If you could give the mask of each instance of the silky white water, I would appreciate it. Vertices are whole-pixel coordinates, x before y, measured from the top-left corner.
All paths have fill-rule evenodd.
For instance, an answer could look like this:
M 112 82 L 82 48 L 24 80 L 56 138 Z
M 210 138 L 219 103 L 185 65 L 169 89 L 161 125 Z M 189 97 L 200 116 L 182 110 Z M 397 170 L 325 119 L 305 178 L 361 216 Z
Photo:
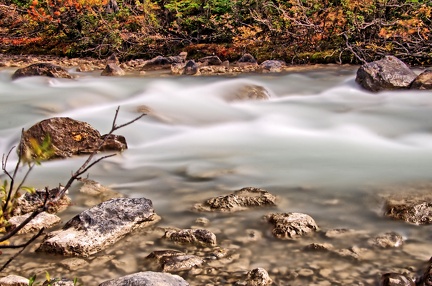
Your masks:
M 49 117 L 66 116 L 89 123 L 103 133 L 109 131 L 116 107 L 120 106 L 118 125 L 139 116 L 137 109 L 141 106 L 149 107 L 153 112 L 116 133 L 125 135 L 129 149 L 117 156 L 106 160 L 89 171 L 89 177 L 130 197 L 143 196 L 152 199 L 156 211 L 167 224 L 186 227 L 191 225 L 190 207 L 194 204 L 212 196 L 226 194 L 246 186 L 261 187 L 281 197 L 280 211 L 301 211 L 317 216 L 318 223 L 329 228 L 347 227 L 352 228 L 366 227 L 374 233 L 383 230 L 398 230 L 408 236 L 414 234 L 423 242 L 431 238 L 429 226 L 415 227 L 381 217 L 379 204 L 369 192 L 372 186 L 427 182 L 432 179 L 432 91 L 396 91 L 373 94 L 359 88 L 354 80 L 357 67 L 334 66 L 276 75 L 247 75 L 232 77 L 143 77 L 133 75 L 115 78 L 101 77 L 94 73 L 84 73 L 74 80 L 53 79 L 40 77 L 24 78 L 14 81 L 10 79 L 13 69 L 0 69 L 0 150 L 6 152 L 18 142 L 21 130 Z M 71 172 L 84 161 L 84 157 L 45 162 L 29 176 L 27 183 L 38 187 L 53 186 L 66 182 Z M 263 86 L 271 95 L 271 100 L 231 102 L 225 100 L 236 88 L 251 84 Z M 77 203 L 64 215 L 66 219 L 85 207 Z M 432 249 L 422 253 L 421 259 L 432 257 Z M 70 195 L 75 198 L 75 188 Z M 12 158 L 9 166 L 15 166 Z

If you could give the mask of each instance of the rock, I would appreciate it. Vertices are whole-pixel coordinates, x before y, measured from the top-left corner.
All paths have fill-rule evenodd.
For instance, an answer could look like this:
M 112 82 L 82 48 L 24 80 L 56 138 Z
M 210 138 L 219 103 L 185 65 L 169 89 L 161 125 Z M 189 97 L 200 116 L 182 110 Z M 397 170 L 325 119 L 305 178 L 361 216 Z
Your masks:
M 380 286 L 415 286 L 414 282 L 411 278 L 399 273 L 386 273 L 381 276 L 380 282 Z
M 216 246 L 216 235 L 211 232 L 205 229 L 184 229 L 180 230 L 167 230 L 165 233 L 164 238 L 175 242 L 181 243 L 198 245 L 203 246 Z
M 187 52 L 182 52 L 177 56 L 172 56 L 168 57 L 158 56 L 150 60 L 144 62 L 144 64 L 141 69 L 142 71 L 151 70 L 168 69 L 174 64 L 184 63 L 187 56 Z
M 81 63 L 81 65 L 80 63 L 76 69 L 77 72 L 89 72 L 94 70 L 94 67 L 92 65 L 85 63 Z
M 209 199 L 202 204 L 196 204 L 194 207 L 195 210 L 200 211 L 209 211 L 232 212 L 245 210 L 252 207 L 271 206 L 276 206 L 276 197 L 264 190 L 259 188 L 250 187 L 246 187 L 234 192 L 234 193 L 229 195 L 216 197 Z
M 74 286 L 77 284 L 72 280 L 64 278 L 59 278 L 61 279 L 51 279 L 50 281 L 46 281 L 41 285 L 44 286 Z
M 256 60 L 251 54 L 247 53 L 246 53 L 236 62 L 239 64 L 248 64 L 257 65 L 257 61 Z
M 185 63 L 176 63 L 171 65 L 171 73 L 174 75 L 182 75 L 185 67 Z
M 364 248 L 361 248 L 354 246 L 353 247 L 341 249 L 336 249 L 330 252 L 333 254 L 339 257 L 346 258 L 351 260 L 358 261 L 362 260 L 368 253 L 368 250 Z
M 28 286 L 29 284 L 29 279 L 27 279 L 27 278 L 15 275 L 8 275 L 8 276 L 0 278 L 0 285 L 3 286 Z
M 432 193 L 426 193 L 421 195 L 420 194 L 414 195 L 406 194 L 405 196 L 399 197 L 394 196 L 387 199 L 384 206 L 384 214 L 389 217 L 400 220 L 419 225 L 432 223 Z
M 264 87 L 258 85 L 254 85 L 250 84 L 252 85 L 244 85 L 236 89 L 235 89 L 224 97 L 224 99 L 230 102 L 234 101 L 253 100 L 267 100 L 270 98 L 270 94 L 268 92 Z
M 160 286 L 188 286 L 189 284 L 184 279 L 177 275 L 173 275 L 168 273 L 163 273 L 147 271 L 145 272 L 141 272 L 129 275 L 119 278 L 103 282 L 98 286 Z
M 317 231 L 318 227 L 313 218 L 306 214 L 300 213 L 277 213 L 273 214 L 265 215 L 265 219 L 274 226 L 272 233 L 276 238 L 290 240 L 299 238 L 303 236 L 311 234 Z
M 49 159 L 54 158 L 64 158 L 82 154 L 89 154 L 96 151 L 102 145 L 100 149 L 103 150 L 112 150 L 121 151 L 128 147 L 125 142 L 123 144 L 113 143 L 113 139 L 108 139 L 103 145 L 102 143 L 102 139 L 99 132 L 88 123 L 76 120 L 66 117 L 56 117 L 44 120 L 34 125 L 23 133 L 23 137 L 21 143 L 24 149 L 24 154 L 30 155 L 34 153 L 31 140 L 36 139 L 39 145 L 42 145 L 46 137 L 49 136 L 53 153 Z
M 415 285 L 420 286 L 432 286 L 432 256 L 429 261 L 428 266 L 423 274 L 419 279 L 418 283 Z
M 101 136 L 101 139 L 105 141 L 103 145 L 100 149 L 100 151 L 123 151 L 127 149 L 128 149 L 127 143 L 125 137 L 121 135 L 107 134 Z
M 102 70 L 101 76 L 121 76 L 125 75 L 125 73 L 123 69 L 121 67 L 114 63 L 108 63 L 103 71 Z
M 265 269 L 261 268 L 257 268 L 248 272 L 246 281 L 246 285 L 249 286 L 265 286 L 273 284 L 271 283 L 273 282 L 268 273 Z
M 199 59 L 198 62 L 203 64 L 204 65 L 222 65 L 222 62 L 218 56 L 216 56 L 212 55 L 214 56 L 210 56 L 204 57 Z
M 197 74 L 204 75 L 211 75 L 220 74 L 224 74 L 228 72 L 228 68 L 227 67 L 222 65 L 217 65 L 219 66 L 200 66 L 198 70 Z
M 415 78 L 411 85 L 411 89 L 427 90 L 432 89 L 432 70 L 425 70 Z
M 309 251 L 321 251 L 328 252 L 333 250 L 334 248 L 332 244 L 328 243 L 314 243 L 307 245 L 304 249 L 304 250 Z
M 371 239 L 367 242 L 372 246 L 382 248 L 390 248 L 399 247 L 403 245 L 404 241 L 403 242 L 403 238 L 401 235 L 394 232 L 389 232 Z
M 189 60 L 184 67 L 183 73 L 181 74 L 186 75 L 194 75 L 198 73 L 198 68 L 199 68 L 197 64 L 193 60 Z
M 194 255 L 187 255 L 179 251 L 171 250 L 161 250 L 157 251 L 154 251 L 147 256 L 146 259 L 150 260 L 158 264 L 158 268 L 165 272 L 175 272 L 189 270 L 195 267 L 201 266 L 204 262 L 204 260 Z
M 58 216 L 54 214 L 50 214 L 46 212 L 40 213 L 22 228 L 17 234 L 24 234 L 33 232 L 37 232 L 43 228 L 48 229 L 58 224 L 62 220 Z M 17 227 L 28 218 L 32 214 L 28 213 L 24 215 L 14 216 L 8 220 L 11 230 Z
M 66 70 L 59 66 L 54 65 L 49 63 L 38 63 L 36 64 L 32 64 L 26 67 L 16 70 L 12 77 L 13 80 L 23 77 L 36 76 L 46 76 L 56 78 L 66 78 L 71 79 L 72 77 Z
M 357 71 L 356 82 L 367 90 L 374 92 L 385 90 L 391 90 L 408 88 L 417 76 L 408 66 L 394 56 L 385 56 L 383 59 L 362 65 Z
M 260 66 L 263 72 L 281 72 L 283 68 L 284 66 L 285 68 L 286 64 L 284 61 L 276 60 L 266 60 L 260 64 Z
M 102 203 L 77 215 L 66 223 L 62 230 L 51 232 L 44 239 L 37 251 L 65 255 L 71 255 L 87 257 L 104 249 L 113 244 L 134 230 L 154 224 L 160 219 L 155 213 L 151 201 L 144 198 L 116 198 Z
M 34 211 L 43 206 L 46 198 L 47 192 L 46 190 L 37 190 L 33 193 L 27 192 L 18 198 L 17 202 L 18 206 L 14 210 L 13 215 L 23 215 Z M 65 195 L 55 203 L 49 203 L 47 211 L 49 213 L 56 213 L 60 212 L 64 210 L 69 206 L 71 202 L 71 197 Z M 48 191 L 48 195 L 50 199 L 56 198 L 60 190 L 59 188 L 54 188 L 49 190 Z
M 112 54 L 112 55 L 108 57 L 106 61 L 107 65 L 109 64 L 113 64 L 118 65 L 120 64 L 120 62 L 118 58 L 115 54 Z
M 96 205 L 104 201 L 114 198 L 120 198 L 125 196 L 114 191 L 110 188 L 106 187 L 95 181 L 85 178 L 79 179 L 83 184 L 80 189 L 80 193 L 87 195 L 85 199 L 84 204 L 89 207 Z M 87 198 L 89 196 L 93 197 L 94 199 Z

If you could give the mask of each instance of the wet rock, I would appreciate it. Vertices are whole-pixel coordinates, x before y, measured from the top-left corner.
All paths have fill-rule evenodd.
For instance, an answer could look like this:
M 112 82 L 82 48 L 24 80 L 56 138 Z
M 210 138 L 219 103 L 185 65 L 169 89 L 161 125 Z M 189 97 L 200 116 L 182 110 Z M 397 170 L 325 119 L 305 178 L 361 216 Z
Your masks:
M 250 54 L 248 53 L 244 53 L 241 58 L 236 62 L 239 64 L 248 64 L 257 65 L 257 62 L 255 58 Z
M 367 242 L 372 246 L 382 248 L 390 248 L 399 247 L 403 245 L 404 241 L 403 242 L 403 238 L 400 234 L 393 232 L 389 232 L 371 239 Z
M 23 137 L 21 143 L 24 149 L 24 153 L 30 156 L 34 153 L 31 140 L 36 140 L 40 145 L 43 143 L 47 136 L 49 136 L 53 153 L 50 158 L 64 158 L 82 154 L 89 154 L 97 150 L 103 142 L 99 132 L 88 123 L 76 120 L 66 117 L 56 117 L 44 120 L 34 125 L 23 133 Z M 102 150 L 115 150 L 122 151 L 128 145 L 124 144 L 113 144 L 109 138 L 101 147 Z M 112 149 L 117 147 L 121 147 L 118 149 Z
M 43 286 L 74 286 L 77 284 L 72 280 L 64 278 L 54 278 L 49 281 L 45 281 L 42 285 Z
M 249 85 L 243 85 L 239 87 L 233 89 L 228 93 L 223 96 L 223 97 L 226 101 L 231 102 L 249 100 L 267 100 L 271 97 L 270 96 L 269 92 L 263 87 L 258 85 L 254 85 L 253 84 Z
M 283 61 L 277 60 L 266 60 L 260 64 L 260 66 L 262 70 L 262 72 L 281 72 L 286 65 L 287 64 Z
M 59 66 L 49 63 L 36 63 L 38 64 L 33 64 L 23 68 L 16 70 L 12 76 L 13 81 L 14 80 L 22 77 L 37 76 L 46 76 L 56 78 L 66 78 L 71 79 L 72 77 L 66 70 Z
M 58 224 L 62 220 L 58 216 L 54 214 L 50 214 L 46 212 L 40 213 L 22 228 L 17 234 L 24 234 L 33 232 L 37 232 L 43 228 L 48 229 Z M 26 219 L 32 214 L 28 213 L 24 215 L 14 216 L 8 220 L 10 229 L 13 230 L 26 220 Z
M 27 279 L 27 278 L 15 275 L 8 275 L 8 276 L 0 278 L 0 285 L 3 286 L 28 286 L 29 284 L 29 279 Z
M 380 282 L 380 286 L 415 286 L 414 282 L 411 278 L 399 273 L 386 273 L 381 276 Z
M 221 65 L 222 63 L 222 62 L 218 56 L 212 55 L 214 56 L 209 56 L 198 59 L 198 62 L 203 64 L 204 65 Z
M 201 266 L 204 262 L 203 258 L 193 255 L 187 255 L 179 251 L 171 250 L 161 250 L 159 251 L 154 251 L 146 257 L 149 260 L 154 262 L 158 264 L 158 268 L 165 272 L 176 272 L 188 270 L 192 269 L 192 268 Z
M 225 66 L 219 65 L 217 66 L 200 66 L 197 74 L 204 75 L 211 75 L 224 74 L 228 72 L 228 68 Z
M 185 67 L 185 63 L 175 63 L 170 66 L 171 70 L 171 74 L 176 75 L 182 75 Z
M 102 203 L 77 215 L 66 223 L 62 230 L 52 232 L 47 235 L 37 250 L 41 252 L 53 253 L 67 255 L 83 256 L 85 257 L 98 252 L 113 244 L 134 230 L 154 224 L 160 219 L 155 213 L 151 201 L 144 198 L 116 198 Z
M 125 75 L 125 73 L 123 69 L 121 67 L 114 63 L 108 63 L 103 71 L 102 70 L 101 76 L 121 76 Z
M 263 189 L 251 187 L 246 187 L 234 192 L 234 193 L 229 195 L 216 197 L 209 199 L 202 204 L 196 204 L 194 207 L 195 210 L 200 211 L 210 211 L 231 212 L 240 211 L 248 209 L 253 207 L 270 206 L 276 206 L 276 197 Z
M 306 214 L 300 213 L 274 213 L 274 214 L 265 215 L 265 219 L 274 226 L 272 233 L 276 238 L 290 240 L 299 238 L 303 236 L 311 234 L 317 231 L 318 227 L 313 218 Z
M 17 202 L 18 206 L 14 210 L 13 215 L 23 215 L 34 211 L 43 206 L 48 194 L 49 199 L 53 199 L 56 198 L 60 190 L 59 188 L 54 188 L 49 190 L 37 190 L 33 193 L 27 192 L 25 194 L 18 198 Z M 60 212 L 64 210 L 69 206 L 71 202 L 71 197 L 65 195 L 55 203 L 48 204 L 47 213 L 56 213 Z
M 142 71 L 153 70 L 166 69 L 170 69 L 171 65 L 175 64 L 184 63 L 186 59 L 187 55 L 187 53 L 186 52 L 182 52 L 177 56 L 172 56 L 166 57 L 162 56 L 158 56 L 150 60 L 144 62 L 144 64 L 142 68 L 141 69 Z
M 385 56 L 383 59 L 362 65 L 357 71 L 356 82 L 369 91 L 376 92 L 384 90 L 391 90 L 408 88 L 417 76 L 408 66 L 394 56 Z
M 307 245 L 304 249 L 304 250 L 309 251 L 325 251 L 323 252 L 331 251 L 334 249 L 333 245 L 329 243 L 314 243 Z
M 184 69 L 182 74 L 187 75 L 194 75 L 198 73 L 199 66 L 192 60 L 190 60 L 185 64 Z
M 415 78 L 411 85 L 411 89 L 427 90 L 432 89 L 432 70 L 425 70 Z
M 432 256 L 429 261 L 428 265 L 425 271 L 421 277 L 418 280 L 416 285 L 419 286 L 432 286 Z
M 129 275 L 119 278 L 103 282 L 98 286 L 126 286 L 124 285 L 133 286 L 187 286 L 190 284 L 179 276 L 166 273 L 164 273 L 147 271 L 145 272 L 141 272 Z
M 165 233 L 164 238 L 175 242 L 187 244 L 191 244 L 203 246 L 215 246 L 217 243 L 215 234 L 205 229 L 184 229 L 180 230 L 167 230 Z
M 419 194 L 415 195 L 411 194 L 407 194 L 404 196 L 395 196 L 389 197 L 385 203 L 384 208 L 384 214 L 389 217 L 400 220 L 419 225 L 424 225 L 432 223 L 432 193 L 426 193 L 424 194 Z
M 246 285 L 249 286 L 265 286 L 273 284 L 271 283 L 273 282 L 268 273 L 265 269 L 261 268 L 257 268 L 248 272 L 246 281 Z
M 121 135 L 110 134 L 106 134 L 101 136 L 101 138 L 104 142 L 104 143 L 100 149 L 100 151 L 123 151 L 127 149 L 128 149 L 127 143 L 125 137 Z

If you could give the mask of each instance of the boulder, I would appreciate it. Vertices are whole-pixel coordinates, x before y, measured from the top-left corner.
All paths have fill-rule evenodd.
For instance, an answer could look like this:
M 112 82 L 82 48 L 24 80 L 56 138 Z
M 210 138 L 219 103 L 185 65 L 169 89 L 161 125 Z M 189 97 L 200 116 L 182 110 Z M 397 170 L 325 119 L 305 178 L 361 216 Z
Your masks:
M 402 274 L 396 273 L 386 273 L 381 276 L 380 282 L 380 286 L 414 286 L 416 285 L 412 278 L 406 276 Z
M 123 69 L 116 64 L 114 63 L 108 63 L 103 71 L 102 70 L 101 76 L 121 76 L 125 75 L 125 73 Z
M 389 232 L 368 240 L 369 245 L 376 247 L 383 248 L 391 248 L 400 247 L 402 246 L 404 242 L 403 238 L 400 234 L 393 232 Z
M 170 69 L 171 65 L 175 64 L 184 63 L 186 59 L 187 55 L 187 53 L 186 52 L 182 52 L 177 56 L 171 56 L 167 57 L 161 56 L 155 56 L 157 57 L 151 59 L 144 62 L 144 64 L 141 69 L 143 71 L 151 70 Z
M 182 75 L 194 75 L 198 73 L 199 66 L 192 60 L 190 60 L 185 64 Z
M 30 281 L 26 278 L 21 276 L 13 275 L 10 275 L 0 278 L 0 285 L 3 286 L 28 286 Z
M 19 229 L 18 234 L 24 234 L 33 232 L 37 232 L 43 228 L 48 229 L 56 225 L 61 222 L 61 218 L 54 214 L 50 214 L 46 212 L 40 213 L 28 223 L 20 230 Z M 17 227 L 27 219 L 31 215 L 28 213 L 24 215 L 15 216 L 11 217 L 8 221 L 11 230 Z
M 67 222 L 62 230 L 51 232 L 44 239 L 37 251 L 65 255 L 71 255 L 87 257 L 104 249 L 113 244 L 134 230 L 154 224 L 160 219 L 155 213 L 151 201 L 144 198 L 115 198 L 84 211 Z
M 266 60 L 260 64 L 260 66 L 262 70 L 262 72 L 281 72 L 286 65 L 287 64 L 283 61 L 279 60 Z
M 419 194 L 415 195 L 411 194 L 407 194 L 403 196 L 392 196 L 387 199 L 384 205 L 384 213 L 385 215 L 394 219 L 401 220 L 414 224 L 421 225 L 432 224 L 432 193 L 426 193 L 424 194 Z
M 49 63 L 39 63 L 35 64 L 32 64 L 26 67 L 16 70 L 12 77 L 13 80 L 23 77 L 34 76 L 46 76 L 56 78 L 66 78 L 71 79 L 72 77 L 66 70 L 59 66 Z
M 257 65 L 257 61 L 256 60 L 251 54 L 247 53 L 246 53 L 241 56 L 241 57 L 237 62 L 237 64 L 244 65 Z
M 131 286 L 187 286 L 190 284 L 179 276 L 165 273 L 147 271 L 143 272 L 136 273 L 119 278 L 103 282 L 98 286 L 126 286 L 124 285 Z
M 384 90 L 407 89 L 417 76 L 407 65 L 394 56 L 385 56 L 383 59 L 362 65 L 357 72 L 356 81 L 360 86 L 372 92 L 378 92 Z
M 61 189 L 59 187 L 47 190 L 37 190 L 34 192 L 27 192 L 23 195 L 18 198 L 17 203 L 17 207 L 13 210 L 13 215 L 22 215 L 30 213 L 34 211 L 43 206 L 47 195 L 48 195 L 49 199 L 53 199 L 57 197 L 58 194 Z M 71 197 L 65 195 L 55 203 L 52 202 L 48 204 L 47 213 L 56 213 L 60 212 L 64 210 L 69 206 L 71 202 Z
M 280 239 L 291 240 L 299 238 L 313 233 L 317 231 L 318 227 L 313 218 L 307 214 L 299 213 L 274 213 L 265 216 L 265 219 L 274 226 L 272 233 L 275 237 Z
M 121 151 L 127 148 L 126 141 L 122 144 L 113 143 L 112 136 L 104 143 L 100 133 L 89 124 L 88 123 L 76 120 L 66 117 L 56 117 L 44 120 L 43 120 L 24 131 L 21 143 L 24 151 L 25 155 L 33 154 L 34 150 L 31 142 L 34 138 L 40 146 L 49 135 L 51 143 L 52 153 L 48 159 L 55 158 L 64 158 L 82 154 L 88 154 L 97 151 L 100 146 L 100 150 L 108 150 Z M 125 139 L 117 139 L 117 141 Z
M 222 65 L 222 62 L 218 56 L 212 55 L 214 56 L 209 56 L 198 59 L 198 62 L 203 64 L 204 65 Z
M 252 270 L 247 273 L 246 286 L 265 286 L 273 284 L 271 283 L 273 282 L 268 273 L 265 269 L 261 268 L 257 268 Z
M 415 78 L 411 85 L 411 89 L 427 90 L 432 89 L 432 70 L 425 70 Z
M 154 263 L 156 263 L 158 268 L 165 272 L 176 272 L 188 270 L 192 269 L 192 268 L 201 266 L 204 262 L 203 259 L 194 255 L 188 255 L 179 251 L 173 250 L 160 250 L 158 251 L 154 251 L 147 256 L 146 259 Z
M 254 207 L 272 207 L 276 206 L 276 197 L 263 189 L 251 187 L 246 187 L 234 192 L 233 194 L 211 198 L 201 204 L 196 204 L 194 207 L 195 210 L 200 211 L 210 211 L 231 212 L 240 211 L 248 209 Z
M 186 244 L 190 244 L 202 246 L 216 246 L 216 235 L 211 232 L 205 229 L 183 229 L 181 230 L 167 230 L 165 233 L 163 238 L 170 240 L 174 242 Z
M 271 97 L 270 96 L 269 92 L 263 87 L 258 85 L 249 84 L 251 85 L 244 85 L 232 90 L 230 93 L 225 96 L 224 95 L 224 99 L 230 102 L 236 101 L 251 100 L 267 100 Z

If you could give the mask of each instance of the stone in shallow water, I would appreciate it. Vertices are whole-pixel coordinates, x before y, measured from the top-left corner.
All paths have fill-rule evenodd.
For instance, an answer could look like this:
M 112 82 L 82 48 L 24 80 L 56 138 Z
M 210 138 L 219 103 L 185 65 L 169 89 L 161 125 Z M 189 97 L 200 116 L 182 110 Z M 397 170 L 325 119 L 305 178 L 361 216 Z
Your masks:
M 229 195 L 216 197 L 209 199 L 203 204 L 196 204 L 194 207 L 195 210 L 200 211 L 209 211 L 232 212 L 245 210 L 253 207 L 272 206 L 276 206 L 276 197 L 263 189 L 251 187 L 247 187 L 234 192 L 234 193 Z
M 167 230 L 165 233 L 164 238 L 175 242 L 187 244 L 193 244 L 203 246 L 215 246 L 217 243 L 215 234 L 205 229 L 185 229 L 181 230 Z
M 54 214 L 50 214 L 46 212 L 43 212 L 39 214 L 22 228 L 17 234 L 23 234 L 32 232 L 36 232 L 43 228 L 47 229 L 52 227 L 58 224 L 62 220 L 58 216 Z M 15 229 L 17 227 L 28 218 L 32 214 L 28 213 L 27 214 L 13 217 L 9 219 L 8 223 L 9 222 L 11 229 Z
M 36 63 L 38 64 L 33 64 L 23 68 L 16 70 L 12 77 L 13 80 L 23 77 L 36 76 L 46 76 L 56 78 L 66 78 L 71 79 L 72 77 L 66 70 L 59 66 L 49 63 Z
M 158 268 L 165 272 L 176 272 L 180 271 L 189 270 L 195 267 L 199 267 L 204 263 L 203 259 L 197 256 L 193 255 L 188 255 L 179 251 L 171 250 L 161 250 L 157 251 L 154 251 L 147 256 L 147 259 L 154 262 L 158 265 Z
M 3 286 L 28 286 L 29 284 L 29 279 L 27 279 L 27 278 L 15 275 L 8 275 L 8 276 L 0 278 L 0 285 Z
M 113 244 L 129 233 L 136 229 L 154 224 L 160 219 L 155 213 L 151 201 L 144 198 L 115 198 L 100 204 L 79 214 L 66 223 L 62 230 L 56 231 L 49 233 L 39 247 L 37 251 L 66 255 L 87 256 L 98 252 Z
M 381 248 L 388 248 L 399 247 L 403 245 L 404 241 L 403 242 L 403 238 L 400 234 L 393 232 L 389 232 L 371 239 L 367 242 L 372 246 L 373 246 Z
M 306 214 L 300 213 L 274 213 L 265 216 L 265 219 L 274 226 L 272 233 L 276 238 L 289 240 L 292 239 L 296 239 L 306 235 L 311 234 L 317 231 L 318 227 L 316 223 L 313 218 Z
M 265 286 L 273 284 L 271 283 L 273 282 L 268 273 L 265 269 L 261 268 L 257 268 L 248 272 L 246 281 L 246 285 L 249 286 Z
M 184 280 L 184 279 L 177 275 L 173 275 L 168 273 L 163 273 L 147 271 L 148 272 L 141 272 L 129 275 L 119 278 L 103 282 L 98 286 L 159 286 L 187 286 L 190 284 Z
M 396 273 L 386 273 L 381 276 L 380 286 L 415 286 L 413 279 L 402 274 Z
M 432 223 L 432 193 L 426 193 L 424 194 L 409 194 L 398 196 L 394 196 L 387 199 L 384 206 L 384 212 L 386 216 L 396 219 L 419 225 L 428 224 Z

